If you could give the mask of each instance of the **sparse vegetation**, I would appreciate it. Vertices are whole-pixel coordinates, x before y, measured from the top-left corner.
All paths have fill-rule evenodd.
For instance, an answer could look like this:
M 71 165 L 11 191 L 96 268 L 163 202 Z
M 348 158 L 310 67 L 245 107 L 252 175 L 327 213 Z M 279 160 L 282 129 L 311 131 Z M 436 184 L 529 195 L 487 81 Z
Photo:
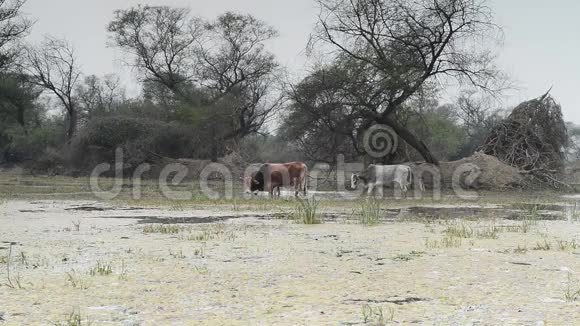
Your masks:
M 402 262 L 410 261 L 413 259 L 420 257 L 426 253 L 424 252 L 412 251 L 408 254 L 399 254 L 394 257 L 393 258 L 394 261 L 404 261 Z
M 79 220 L 75 221 L 72 221 L 74 231 L 78 232 L 80 231 L 81 221 Z
M 65 279 L 67 283 L 68 284 L 74 288 L 80 289 L 81 290 L 85 290 L 89 288 L 89 284 L 88 280 L 74 270 L 70 270 L 72 271 L 66 273 L 66 275 Z
M 579 282 L 573 282 L 571 273 L 569 272 L 568 271 L 567 280 L 567 285 L 565 290 L 564 291 L 564 298 L 568 303 L 575 302 L 580 299 L 580 287 L 576 287 L 578 283 Z
M 318 211 L 319 202 L 314 198 L 309 199 L 298 199 L 293 217 L 296 222 L 303 224 L 311 225 L 316 224 L 321 224 L 322 222 L 320 215 Z
M 70 314 L 66 315 L 66 319 L 64 321 L 53 323 L 53 325 L 58 326 L 89 326 L 93 324 L 91 320 L 88 318 L 83 318 L 79 310 L 73 310 Z
M 177 234 L 183 230 L 184 229 L 176 225 L 155 224 L 153 225 L 146 225 L 143 229 L 143 233 L 148 234 L 158 233 L 163 234 Z
M 497 239 L 500 229 L 495 224 L 487 225 L 482 227 L 474 228 L 464 222 L 455 222 L 447 227 L 444 232 L 448 235 L 452 237 L 462 238 L 467 239 L 471 238 L 486 239 Z
M 126 265 L 125 260 L 122 260 L 121 264 L 121 268 L 120 273 L 118 277 L 119 280 L 123 281 L 127 281 L 128 279 L 128 272 L 126 268 Z
M 110 275 L 114 272 L 113 271 L 111 263 L 106 263 L 99 261 L 98 261 L 96 266 L 95 266 L 89 270 L 89 275 L 94 276 L 106 276 Z
M 533 249 L 533 250 L 540 251 L 550 251 L 552 248 L 552 243 L 546 239 L 544 239 L 543 242 L 538 242 L 534 248 Z
M 578 244 L 575 240 L 569 241 L 564 241 L 558 240 L 557 243 L 559 250 L 563 251 L 567 251 L 574 250 L 578 249 Z
M 379 224 L 381 216 L 382 216 L 381 211 L 381 201 L 375 198 L 367 198 L 360 203 L 360 213 L 359 220 L 361 224 L 369 226 L 374 226 Z
M 433 249 L 456 248 L 461 247 L 462 243 L 462 238 L 453 236 L 452 235 L 448 235 L 439 240 L 426 239 L 425 244 L 426 248 Z
M 527 246 L 522 246 L 518 245 L 518 247 L 512 251 L 516 254 L 526 254 L 529 250 L 528 251 Z
M 8 256 L 6 256 L 6 277 L 7 279 L 5 285 L 6 286 L 13 289 L 23 289 L 24 287 L 22 277 L 19 271 L 14 275 L 12 272 L 12 252 L 13 244 L 10 244 Z M 21 251 L 21 257 L 26 257 Z
M 373 307 L 367 304 L 362 306 L 362 318 L 364 323 L 367 324 L 382 326 L 394 321 L 395 309 L 387 305 L 385 308 L 379 306 L 377 307 Z
M 169 252 L 170 256 L 177 259 L 184 259 L 186 258 L 184 254 L 183 255 L 183 251 L 180 247 L 180 249 L 176 251 L 174 251 L 170 249 Z
M 224 224 L 212 224 L 197 231 L 192 228 L 189 229 L 189 234 L 180 236 L 180 239 L 184 240 L 193 241 L 200 241 L 205 242 L 213 240 L 225 240 L 232 241 L 236 239 L 236 233 L 232 230 L 227 230 Z

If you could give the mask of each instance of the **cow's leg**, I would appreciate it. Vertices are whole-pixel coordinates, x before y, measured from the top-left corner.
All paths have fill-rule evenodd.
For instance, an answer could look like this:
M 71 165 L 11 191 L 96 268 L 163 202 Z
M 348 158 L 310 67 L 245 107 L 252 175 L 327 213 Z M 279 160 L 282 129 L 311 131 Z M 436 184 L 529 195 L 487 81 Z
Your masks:
M 270 198 L 273 199 L 274 197 L 274 192 L 275 188 L 271 185 L 269 185 L 268 192 L 269 190 Z
M 298 179 L 299 178 L 294 178 L 293 180 L 295 193 L 295 197 L 298 198 L 299 193 L 301 185 L 301 184 Z
M 368 187 L 368 196 L 372 196 L 373 194 L 374 188 L 374 184 L 370 183 L 369 183 L 367 187 Z

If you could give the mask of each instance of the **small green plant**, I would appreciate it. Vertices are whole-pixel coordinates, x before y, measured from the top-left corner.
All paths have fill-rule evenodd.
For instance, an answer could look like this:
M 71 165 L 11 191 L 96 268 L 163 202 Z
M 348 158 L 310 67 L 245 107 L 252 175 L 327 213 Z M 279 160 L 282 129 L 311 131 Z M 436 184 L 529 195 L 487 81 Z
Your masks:
M 181 240 L 196 241 L 200 241 L 205 242 L 213 240 L 227 240 L 232 241 L 236 239 L 236 234 L 232 231 L 228 231 L 223 224 L 216 224 L 208 227 L 204 228 L 200 231 L 193 233 L 193 229 L 190 229 L 190 234 L 181 236 L 180 237 Z
M 298 223 L 311 225 L 316 224 L 321 224 L 322 222 L 319 215 L 318 210 L 317 212 L 319 203 L 315 198 L 310 199 L 298 199 L 295 209 L 294 216 L 294 220 L 298 222 Z
M 362 308 L 362 314 L 363 322 L 366 324 L 380 325 L 381 326 L 393 321 L 394 319 L 395 311 L 393 307 L 387 306 L 386 310 L 382 307 L 373 307 L 365 303 Z
M 494 224 L 492 224 L 477 228 L 474 228 L 463 222 L 457 222 L 448 226 L 444 232 L 448 235 L 459 238 L 467 239 L 471 238 L 484 239 L 497 239 L 500 231 L 499 227 Z
M 90 269 L 89 271 L 89 275 L 93 276 L 93 277 L 98 275 L 103 276 L 107 276 L 112 274 L 113 273 L 113 269 L 112 268 L 111 263 L 104 263 L 100 261 L 98 261 L 96 266 Z
M 399 254 L 392 259 L 395 261 L 401 261 L 405 262 L 413 260 L 412 259 L 420 257 L 426 253 L 422 252 L 412 251 L 408 254 Z
M 161 224 L 159 225 L 148 225 L 143 228 L 143 233 L 148 234 L 156 233 L 165 234 L 176 234 L 178 233 L 183 229 L 176 225 L 167 225 Z
M 73 227 L 73 229 L 77 232 L 79 232 L 80 231 L 81 221 L 79 220 L 75 221 L 72 221 Z
M 560 251 L 567 251 L 574 250 L 578 249 L 578 245 L 575 240 L 571 240 L 573 241 L 557 241 L 558 247 Z
M 195 249 L 194 250 L 193 252 L 194 256 L 204 258 L 205 256 L 205 248 L 203 247 Z
M 546 239 L 544 239 L 543 242 L 538 242 L 534 248 L 533 249 L 533 250 L 540 251 L 548 251 L 552 249 L 552 244 Z
M 78 310 L 73 310 L 71 313 L 65 316 L 65 320 L 61 322 L 53 323 L 53 325 L 58 326 L 83 326 L 87 325 L 88 326 L 92 325 L 92 323 L 88 318 L 84 319 L 83 318 Z
M 11 273 L 12 271 L 11 261 L 13 244 L 11 244 L 9 250 L 8 256 L 6 256 L 6 262 L 7 268 L 6 266 L 7 276 L 7 283 L 5 283 L 6 286 L 13 289 L 22 289 L 24 288 L 21 275 L 18 271 L 15 276 Z M 21 257 L 25 257 L 23 254 Z
M 462 238 L 457 237 L 449 235 L 446 236 L 440 240 L 436 240 L 426 239 L 425 244 L 426 247 L 432 249 L 454 248 L 456 248 L 461 247 L 462 243 Z
M 169 201 L 169 209 L 173 211 L 183 211 L 185 208 L 183 202 L 178 200 L 173 200 Z
M 571 273 L 569 271 L 568 273 L 568 280 L 566 289 L 564 291 L 564 296 L 565 300 L 569 303 L 577 301 L 580 297 L 580 288 L 572 288 L 572 285 L 577 283 L 572 281 Z
M 475 233 L 473 229 L 468 225 L 465 223 L 461 222 L 459 223 L 455 223 L 447 227 L 447 229 L 443 232 L 452 237 L 463 238 L 467 239 L 468 238 L 473 238 Z
M 359 220 L 361 224 L 369 226 L 374 226 L 380 224 L 381 212 L 381 201 L 374 198 L 368 198 L 360 203 L 360 215 Z
M 127 281 L 128 279 L 128 272 L 127 272 L 125 260 L 122 260 L 121 265 L 121 271 L 118 277 L 119 280 L 123 281 Z
M 177 259 L 184 259 L 186 258 L 184 254 L 182 249 L 178 249 L 180 250 L 173 252 L 170 248 L 169 252 L 170 256 Z
M 84 278 L 74 270 L 70 270 L 72 271 L 66 273 L 66 277 L 65 278 L 66 282 L 74 288 L 78 288 L 79 289 L 84 290 L 88 289 L 89 286 L 87 280 Z
M 194 268 L 196 272 L 202 275 L 206 275 L 209 274 L 209 269 L 206 267 L 201 267 L 195 266 Z

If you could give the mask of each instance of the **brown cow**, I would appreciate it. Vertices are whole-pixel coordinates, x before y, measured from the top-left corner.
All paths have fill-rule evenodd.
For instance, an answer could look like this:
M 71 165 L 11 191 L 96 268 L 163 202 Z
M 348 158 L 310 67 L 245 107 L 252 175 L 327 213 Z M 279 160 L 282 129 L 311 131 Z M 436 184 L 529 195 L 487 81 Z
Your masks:
M 245 188 L 246 192 L 253 193 L 257 191 L 269 191 L 270 197 L 274 197 L 274 191 L 277 190 L 277 196 L 280 197 L 280 187 L 294 186 L 296 198 L 301 190 L 306 197 L 307 191 L 307 182 L 306 178 L 308 171 L 307 165 L 302 162 L 290 162 L 292 163 L 276 164 L 263 164 L 257 172 L 250 177 L 245 178 Z

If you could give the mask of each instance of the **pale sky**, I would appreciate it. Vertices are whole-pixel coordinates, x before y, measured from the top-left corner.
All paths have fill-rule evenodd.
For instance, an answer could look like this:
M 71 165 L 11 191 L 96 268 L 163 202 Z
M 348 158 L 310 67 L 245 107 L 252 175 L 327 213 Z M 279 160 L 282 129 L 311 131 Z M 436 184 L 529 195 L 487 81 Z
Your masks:
M 318 10 L 314 0 L 166 0 L 28 0 L 24 12 L 37 21 L 28 40 L 36 42 L 45 34 L 65 38 L 74 45 L 84 73 L 100 75 L 115 73 L 121 75 L 127 88 L 136 92 L 135 74 L 121 64 L 121 55 L 113 49 L 106 47 L 107 39 L 106 26 L 112 20 L 114 10 L 142 4 L 190 7 L 195 15 L 212 18 L 226 11 L 250 13 L 280 30 L 280 37 L 270 44 L 270 50 L 276 54 L 280 63 L 286 66 L 293 75 L 302 75 L 306 67 L 305 46 L 315 23 Z M 498 23 L 504 28 L 505 40 L 498 63 L 517 82 L 520 89 L 504 100 L 506 105 L 514 105 L 524 100 L 542 95 L 553 85 L 552 94 L 563 107 L 565 119 L 580 124 L 580 18 L 580 0 L 491 0 Z

